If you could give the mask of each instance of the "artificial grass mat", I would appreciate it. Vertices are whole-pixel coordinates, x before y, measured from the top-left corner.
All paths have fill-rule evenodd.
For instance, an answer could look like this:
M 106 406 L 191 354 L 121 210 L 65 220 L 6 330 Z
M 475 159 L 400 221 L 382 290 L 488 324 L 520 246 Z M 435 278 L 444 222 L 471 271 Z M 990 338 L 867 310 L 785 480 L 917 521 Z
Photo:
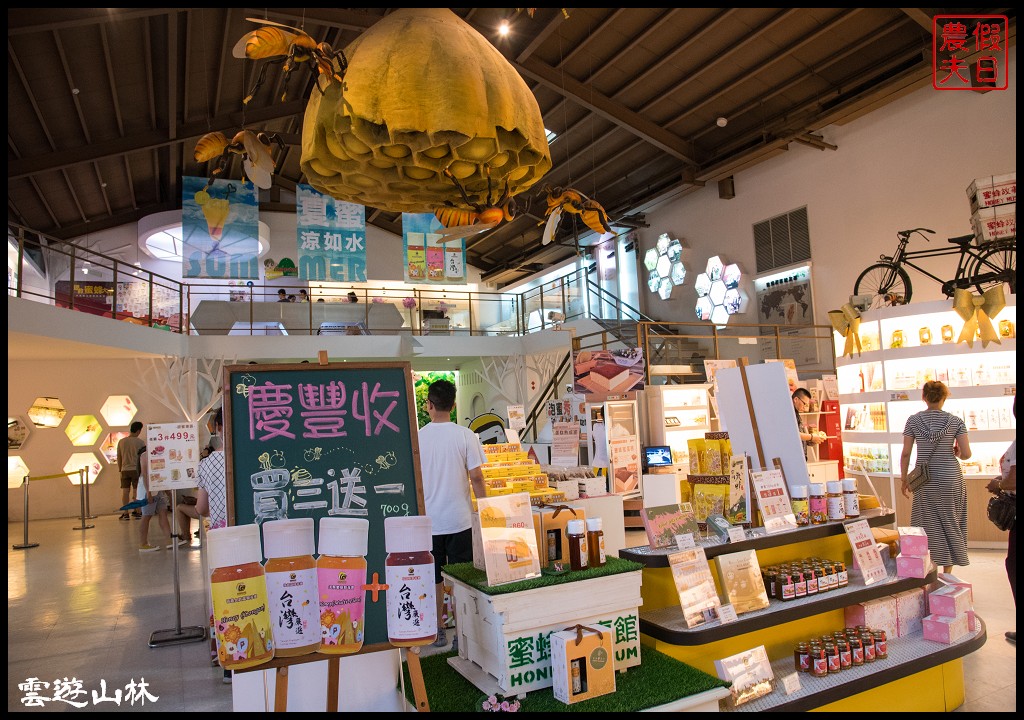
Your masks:
M 641 664 L 616 675 L 616 692 L 568 705 L 554 698 L 552 688 L 530 691 L 522 701 L 520 712 L 633 712 L 672 702 L 689 696 L 721 687 L 728 687 L 728 683 L 646 646 L 641 648 Z M 431 712 L 479 712 L 486 695 L 448 664 L 448 658 L 455 656 L 456 651 L 421 657 L 421 664 Z M 411 706 L 415 706 L 407 664 L 403 662 L 406 696 Z
M 460 563 L 445 565 L 442 570 L 456 579 L 489 595 L 505 594 L 546 587 L 629 572 L 641 571 L 644 566 L 640 563 L 609 556 L 604 566 L 577 571 L 571 571 L 557 575 L 549 575 L 545 574 L 540 577 L 492 587 L 487 584 L 487 577 L 485 572 L 474 567 L 472 563 Z

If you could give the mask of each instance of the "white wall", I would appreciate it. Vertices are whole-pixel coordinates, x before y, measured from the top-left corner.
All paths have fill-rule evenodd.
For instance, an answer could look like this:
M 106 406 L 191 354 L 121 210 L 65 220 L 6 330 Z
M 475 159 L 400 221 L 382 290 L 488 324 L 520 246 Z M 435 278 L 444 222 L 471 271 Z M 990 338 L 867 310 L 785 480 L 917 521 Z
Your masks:
M 1006 90 L 983 94 L 967 91 L 937 91 L 928 86 L 844 126 L 830 126 L 823 131 L 824 141 L 839 146 L 837 151 L 815 149 L 793 142 L 785 153 L 735 176 L 735 199 L 719 199 L 717 183 L 646 214 L 650 227 L 640 231 L 640 258 L 663 231 L 683 240 L 687 282 L 670 302 L 642 290 L 648 315 L 661 320 L 695 321 L 693 282 L 711 254 L 739 264 L 744 274 L 743 288 L 750 299 L 745 314 L 734 316 L 736 322 L 757 323 L 752 280 L 755 274 L 753 224 L 807 206 L 812 247 L 812 280 L 816 323 L 827 324 L 827 311 L 846 303 L 859 273 L 883 253 L 892 254 L 897 246 L 896 231 L 919 227 L 936 230 L 930 247 L 945 247 L 947 238 L 971 233 L 969 200 L 964 192 L 973 179 L 1016 170 L 1016 81 Z M 911 269 L 914 302 L 942 299 L 939 284 Z M 957 256 L 922 262 L 935 274 L 953 276 Z M 1015 48 L 1010 48 L 1010 78 L 1016 78 Z M 916 235 L 911 250 L 929 246 Z

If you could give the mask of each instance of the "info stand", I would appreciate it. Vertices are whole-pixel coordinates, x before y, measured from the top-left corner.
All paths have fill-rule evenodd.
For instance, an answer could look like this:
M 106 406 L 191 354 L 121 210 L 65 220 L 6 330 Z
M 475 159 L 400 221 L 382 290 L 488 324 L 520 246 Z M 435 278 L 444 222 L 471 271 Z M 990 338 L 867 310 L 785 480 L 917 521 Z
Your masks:
M 201 641 L 207 638 L 207 629 L 200 626 L 193 626 L 181 627 L 181 614 L 179 568 L 179 529 L 177 525 L 177 489 L 173 491 L 173 499 L 171 516 L 172 530 L 171 538 L 173 558 L 173 583 L 175 603 L 175 628 L 154 631 L 151 635 L 149 642 L 149 647 L 159 647 Z

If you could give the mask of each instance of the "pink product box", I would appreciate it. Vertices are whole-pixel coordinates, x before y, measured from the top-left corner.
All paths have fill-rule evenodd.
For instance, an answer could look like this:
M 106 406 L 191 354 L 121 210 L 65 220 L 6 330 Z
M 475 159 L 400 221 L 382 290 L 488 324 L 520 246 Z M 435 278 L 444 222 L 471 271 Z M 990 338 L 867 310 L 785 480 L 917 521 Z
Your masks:
M 925 593 L 923 588 L 916 588 L 893 595 L 896 601 L 897 623 L 897 637 L 905 637 L 920 632 L 922 628 L 922 619 L 927 614 Z
M 956 617 L 932 615 L 926 616 L 922 621 L 924 639 L 947 644 L 958 642 L 970 633 L 967 614 L 965 613 Z
M 855 627 L 859 625 L 864 625 L 870 628 L 885 630 L 888 637 L 898 637 L 898 626 L 896 600 L 895 596 L 886 596 L 845 607 L 845 623 L 847 627 Z
M 939 573 L 936 578 L 942 585 L 962 587 L 971 591 L 970 600 L 973 604 L 973 591 L 971 583 L 961 580 L 952 574 L 944 573 Z
M 929 550 L 927 536 L 923 528 L 917 527 L 898 527 L 900 554 L 906 556 L 910 556 L 923 557 L 927 555 Z
M 928 608 L 931 615 L 937 615 L 951 617 L 963 615 L 972 608 L 970 599 L 971 591 L 965 588 L 950 586 L 945 586 L 929 594 L 928 599 Z
M 976 632 L 977 628 L 976 617 L 975 613 L 972 609 L 967 611 L 968 623 L 968 627 L 970 632 Z
M 925 578 L 932 568 L 932 563 L 928 552 L 923 557 L 913 556 L 907 556 L 902 553 L 896 556 L 897 577 L 921 578 Z

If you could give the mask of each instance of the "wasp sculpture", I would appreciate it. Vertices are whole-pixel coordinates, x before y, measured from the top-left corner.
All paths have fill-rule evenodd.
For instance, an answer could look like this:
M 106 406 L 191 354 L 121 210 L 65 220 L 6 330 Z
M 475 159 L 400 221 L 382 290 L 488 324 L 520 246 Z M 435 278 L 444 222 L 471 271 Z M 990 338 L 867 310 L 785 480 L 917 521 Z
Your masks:
M 545 216 L 547 218 L 542 238 L 542 245 L 548 244 L 554 240 L 558 225 L 564 213 L 578 215 L 585 224 L 596 233 L 603 234 L 612 232 L 607 213 L 601 205 L 574 188 L 548 187 L 547 192 L 547 208 Z
M 511 195 L 507 179 L 504 190 L 496 201 L 492 199 L 492 186 L 488 179 L 488 191 L 486 203 L 475 203 L 470 200 L 465 190 L 451 172 L 446 169 L 444 173 L 455 185 L 469 210 L 448 203 L 435 211 L 435 217 L 446 227 L 438 233 L 444 238 L 440 242 L 448 242 L 497 227 L 501 222 L 512 220 L 519 211 L 518 205 Z
M 301 63 L 312 69 L 316 66 L 318 73 L 316 81 L 318 90 L 323 91 L 320 85 L 320 78 L 327 75 L 328 83 L 336 82 L 344 86 L 344 76 L 347 69 L 347 61 L 342 51 L 336 51 L 326 42 L 318 43 L 302 29 L 258 18 L 246 18 L 263 26 L 243 36 L 231 51 L 234 57 L 256 60 L 270 59 L 263 66 L 255 84 L 243 100 L 243 104 L 247 105 L 264 82 L 270 65 L 283 63 L 284 81 Z M 281 96 L 282 103 L 286 98 L 287 93 L 286 89 Z
M 276 142 L 282 150 L 285 146 L 283 140 L 275 133 L 255 132 L 251 130 L 242 130 L 234 135 L 230 141 L 224 133 L 217 131 L 208 133 L 200 138 L 194 150 L 194 159 L 199 162 L 211 161 L 212 167 L 209 176 L 208 189 L 218 177 L 227 170 L 233 154 L 241 155 L 244 175 L 261 189 L 269 189 L 272 184 L 272 174 L 276 164 L 271 153 L 272 143 Z

